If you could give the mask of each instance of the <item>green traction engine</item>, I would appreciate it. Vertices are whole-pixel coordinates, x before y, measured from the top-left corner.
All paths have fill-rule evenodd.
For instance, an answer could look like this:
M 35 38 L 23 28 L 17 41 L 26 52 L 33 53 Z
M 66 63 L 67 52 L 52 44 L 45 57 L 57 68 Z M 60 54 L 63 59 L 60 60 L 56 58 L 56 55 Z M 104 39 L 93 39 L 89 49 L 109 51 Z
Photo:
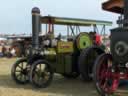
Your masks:
M 77 78 L 80 74 L 83 79 L 83 80 L 87 81 L 91 80 L 93 75 L 92 72 L 92 67 L 97 56 L 98 56 L 103 53 L 104 53 L 104 49 L 100 46 L 102 45 L 97 45 L 95 42 L 95 35 L 96 30 L 93 30 L 95 31 L 89 33 L 85 32 L 80 32 L 80 26 L 86 26 L 84 27 L 92 26 L 93 24 L 94 29 L 96 29 L 96 25 L 103 25 L 104 29 L 106 25 L 111 25 L 111 22 L 105 21 L 88 20 L 84 19 L 63 18 L 58 17 L 46 16 L 41 16 L 40 14 L 40 10 L 37 8 L 33 8 L 32 11 L 32 43 L 30 48 L 23 50 L 27 50 L 27 57 L 24 57 L 16 61 L 12 68 L 11 74 L 14 81 L 19 84 L 25 84 L 29 82 L 36 87 L 44 88 L 48 86 L 51 82 L 53 78 L 54 73 L 58 73 L 67 78 Z M 65 37 L 60 34 L 56 37 L 54 30 L 54 25 L 63 25 L 67 26 L 67 36 Z M 41 24 L 46 24 L 46 31 L 45 35 L 40 36 L 41 28 Z

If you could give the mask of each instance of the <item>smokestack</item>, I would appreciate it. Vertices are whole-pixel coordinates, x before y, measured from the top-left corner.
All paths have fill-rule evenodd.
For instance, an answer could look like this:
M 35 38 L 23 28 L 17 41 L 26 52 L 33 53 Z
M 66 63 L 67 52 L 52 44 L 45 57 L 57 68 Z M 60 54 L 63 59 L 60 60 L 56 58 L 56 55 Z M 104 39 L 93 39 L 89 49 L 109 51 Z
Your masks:
M 38 49 L 39 47 L 39 32 L 41 31 L 41 27 L 40 16 L 40 9 L 36 7 L 35 6 L 32 10 L 32 46 L 34 49 Z
M 128 0 L 124 0 L 124 27 L 128 27 Z

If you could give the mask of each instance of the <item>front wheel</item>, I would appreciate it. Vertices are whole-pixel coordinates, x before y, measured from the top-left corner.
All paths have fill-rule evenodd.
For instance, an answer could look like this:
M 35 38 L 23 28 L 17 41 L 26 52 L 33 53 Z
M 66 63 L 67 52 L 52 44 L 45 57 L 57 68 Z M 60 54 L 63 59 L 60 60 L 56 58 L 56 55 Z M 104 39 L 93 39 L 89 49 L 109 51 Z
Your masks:
M 45 88 L 50 85 L 51 82 L 53 78 L 53 73 L 52 69 L 50 65 L 47 61 L 42 60 L 38 60 L 34 62 L 31 67 L 30 74 L 30 81 L 33 86 L 39 88 Z
M 103 54 L 99 56 L 96 61 L 94 67 L 94 80 L 96 88 L 98 92 L 101 96 L 107 96 L 114 93 L 114 92 L 117 88 L 119 83 L 119 81 L 116 77 L 115 79 L 113 75 L 114 74 L 112 70 L 114 70 L 112 67 L 112 55 L 110 54 Z
M 19 84 L 25 84 L 29 82 L 28 75 L 29 72 L 27 66 L 27 59 L 26 58 L 22 58 L 22 59 L 17 60 L 16 63 L 13 64 L 11 72 L 11 75 L 14 81 Z

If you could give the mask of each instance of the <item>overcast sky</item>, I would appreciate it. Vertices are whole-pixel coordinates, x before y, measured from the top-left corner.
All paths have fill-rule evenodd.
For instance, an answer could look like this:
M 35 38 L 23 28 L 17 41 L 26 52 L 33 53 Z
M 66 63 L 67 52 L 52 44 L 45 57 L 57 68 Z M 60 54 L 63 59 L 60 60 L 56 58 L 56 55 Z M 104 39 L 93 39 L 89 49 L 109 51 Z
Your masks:
M 17 33 L 17 34 L 22 33 L 31 33 L 31 9 L 36 6 L 40 8 L 42 16 L 43 15 L 49 15 L 66 17 L 83 18 L 88 19 L 105 20 L 113 21 L 115 23 L 116 22 L 117 18 L 118 15 L 116 14 L 104 11 L 101 8 L 101 3 L 107 0 L 2 0 L 0 4 L 0 33 L 8 33 L 12 34 Z M 114 27 L 115 27 L 115 25 L 114 23 Z

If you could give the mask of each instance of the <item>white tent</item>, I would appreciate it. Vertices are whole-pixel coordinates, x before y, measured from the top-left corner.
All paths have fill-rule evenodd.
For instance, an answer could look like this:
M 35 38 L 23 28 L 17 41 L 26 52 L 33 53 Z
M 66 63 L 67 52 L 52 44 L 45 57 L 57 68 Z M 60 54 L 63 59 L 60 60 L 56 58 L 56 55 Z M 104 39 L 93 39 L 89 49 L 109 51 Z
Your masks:
M 4 41 L 8 39 L 0 37 L 0 41 Z

